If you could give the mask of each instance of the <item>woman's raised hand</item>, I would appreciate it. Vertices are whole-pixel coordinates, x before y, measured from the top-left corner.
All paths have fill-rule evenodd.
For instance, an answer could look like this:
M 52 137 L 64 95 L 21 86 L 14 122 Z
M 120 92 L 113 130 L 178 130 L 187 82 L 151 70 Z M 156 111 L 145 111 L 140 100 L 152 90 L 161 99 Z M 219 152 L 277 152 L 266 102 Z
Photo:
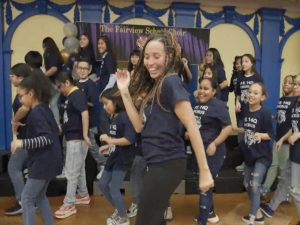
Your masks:
M 117 85 L 120 91 L 125 90 L 123 89 L 128 89 L 130 82 L 130 75 L 128 71 L 123 69 L 121 70 L 122 69 L 117 69 L 116 76 L 117 74 Z

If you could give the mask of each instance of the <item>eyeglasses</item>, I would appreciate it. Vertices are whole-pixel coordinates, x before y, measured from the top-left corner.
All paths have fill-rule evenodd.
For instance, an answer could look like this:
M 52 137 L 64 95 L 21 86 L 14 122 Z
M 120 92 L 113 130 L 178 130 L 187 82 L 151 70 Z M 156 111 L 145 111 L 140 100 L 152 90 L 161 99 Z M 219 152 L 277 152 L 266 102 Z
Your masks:
M 82 70 L 87 71 L 90 69 L 87 67 L 77 67 L 78 70 Z

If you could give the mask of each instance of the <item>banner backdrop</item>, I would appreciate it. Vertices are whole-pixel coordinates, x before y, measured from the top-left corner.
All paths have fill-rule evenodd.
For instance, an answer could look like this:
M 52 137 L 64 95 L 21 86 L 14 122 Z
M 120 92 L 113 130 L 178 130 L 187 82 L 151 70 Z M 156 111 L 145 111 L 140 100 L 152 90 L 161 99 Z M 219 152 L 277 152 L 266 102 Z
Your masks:
M 183 54 L 188 60 L 190 64 L 198 64 L 203 62 L 204 57 L 209 45 L 209 30 L 205 29 L 186 28 L 168 27 L 162 27 L 143 25 L 134 25 L 112 24 L 86 23 L 84 22 L 79 22 L 77 23 L 79 34 L 86 33 L 90 34 L 93 44 L 96 59 L 100 60 L 97 48 L 97 39 L 102 35 L 106 35 L 110 40 L 112 44 L 113 51 L 118 61 L 128 61 L 130 53 L 133 49 L 138 49 L 140 42 L 144 39 L 149 35 L 154 33 L 160 30 L 167 30 L 173 33 L 176 37 L 183 50 Z

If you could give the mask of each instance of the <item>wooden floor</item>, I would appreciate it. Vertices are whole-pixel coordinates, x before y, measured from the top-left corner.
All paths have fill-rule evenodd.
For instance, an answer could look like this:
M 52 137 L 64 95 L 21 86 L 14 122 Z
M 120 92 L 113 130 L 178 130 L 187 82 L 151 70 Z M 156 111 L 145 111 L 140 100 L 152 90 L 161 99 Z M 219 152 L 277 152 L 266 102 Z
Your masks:
M 240 194 L 215 194 L 214 200 L 217 213 L 220 216 L 221 220 L 217 225 L 245 225 L 245 223 L 241 222 L 241 216 L 246 215 L 249 207 L 248 200 L 246 193 L 242 193 Z M 113 209 L 105 199 L 101 196 L 93 196 L 89 206 L 77 206 L 78 211 L 77 214 L 63 220 L 56 220 L 54 224 L 61 225 L 105 225 L 106 218 L 112 213 Z M 173 209 L 174 219 L 167 224 L 172 225 L 196 225 L 192 218 L 196 215 L 198 208 L 198 195 L 184 195 L 178 194 L 172 196 L 171 203 Z M 265 219 L 265 225 L 293 225 L 297 223 L 298 219 L 296 215 L 295 205 L 286 203 L 281 205 L 272 219 Z M 22 216 L 15 216 L 9 217 L 3 215 L 4 209 L 11 205 L 14 201 L 14 198 L 8 197 L 0 197 L 0 225 L 22 225 Z M 58 197 L 53 197 L 49 198 L 53 211 L 57 209 L 62 204 L 63 196 Z M 125 196 L 126 205 L 130 205 L 130 196 Z M 41 220 L 38 215 L 37 222 L 38 225 L 42 224 Z M 134 219 L 131 219 L 131 224 L 134 225 Z

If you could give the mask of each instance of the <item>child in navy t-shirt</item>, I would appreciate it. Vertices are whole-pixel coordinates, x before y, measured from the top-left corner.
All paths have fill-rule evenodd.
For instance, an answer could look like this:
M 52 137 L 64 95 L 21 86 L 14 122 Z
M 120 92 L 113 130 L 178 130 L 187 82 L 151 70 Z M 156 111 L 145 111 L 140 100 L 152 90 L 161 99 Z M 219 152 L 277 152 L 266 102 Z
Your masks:
M 79 81 L 77 82 L 77 86 L 85 95 L 87 100 L 89 116 L 89 136 L 92 145 L 89 149 L 89 151 L 95 160 L 97 164 L 100 169 L 99 178 L 103 170 L 106 159 L 103 154 L 98 152 L 99 147 L 95 139 L 98 134 L 97 122 L 97 112 L 96 108 L 98 103 L 98 97 L 96 88 L 96 84 L 91 80 L 89 79 L 89 75 L 92 70 L 92 66 L 87 58 L 82 58 L 77 61 L 76 68 L 77 73 L 79 77 Z M 98 174 L 97 177 L 98 179 Z
M 276 146 L 278 151 L 287 140 L 290 147 L 290 156 L 288 164 L 281 172 L 279 182 L 276 190 L 271 200 L 268 204 L 261 204 L 261 209 L 264 214 L 268 217 L 272 217 L 277 209 L 281 202 L 286 201 L 287 195 L 290 191 L 293 196 L 297 211 L 298 217 L 300 216 L 300 167 L 300 98 L 300 75 L 297 75 L 294 81 L 294 87 L 293 94 L 297 100 L 296 104 L 293 108 L 291 113 L 290 126 L 292 128 L 277 141 Z
M 66 72 L 61 72 L 56 79 L 56 83 L 62 94 L 66 96 L 64 107 L 63 120 L 63 125 L 62 125 L 66 141 L 66 151 L 65 172 L 67 180 L 67 192 L 64 200 L 64 204 L 55 213 L 55 218 L 66 218 L 76 213 L 75 204 L 89 204 L 90 200 L 86 184 L 85 160 L 89 146 L 91 146 L 90 140 L 88 135 L 89 121 L 89 117 L 87 107 L 87 102 L 85 94 L 75 86 L 73 84 L 73 79 L 70 73 Z
M 106 198 L 116 209 L 112 216 L 107 219 L 108 224 L 110 220 L 114 224 L 129 224 L 129 220 L 126 211 L 126 207 L 121 195 L 120 190 L 121 186 L 126 174 L 132 163 L 135 153 L 136 134 L 124 108 L 120 94 L 116 88 L 106 90 L 101 94 L 101 99 L 104 105 L 104 109 L 112 116 L 112 120 L 110 127 L 109 135 L 103 133 L 99 139 L 107 144 L 100 147 L 99 151 L 103 153 L 108 151 L 109 155 L 104 170 L 99 182 L 99 188 Z
M 282 86 L 283 96 L 279 100 L 277 105 L 276 124 L 276 134 L 275 139 L 277 143 L 288 131 L 291 127 L 291 117 L 292 109 L 294 108 L 297 101 L 297 97 L 293 96 L 294 83 L 294 79 L 292 75 L 287 75 L 284 79 Z M 266 193 L 270 191 L 270 189 L 274 182 L 276 178 L 288 165 L 290 146 L 286 140 L 281 146 L 281 148 L 277 150 L 276 147 L 276 142 L 273 146 L 273 155 L 272 164 L 269 169 L 266 178 L 264 182 L 264 192 Z M 287 200 L 289 197 L 287 193 Z
M 226 153 L 225 141 L 231 131 L 231 121 L 226 103 L 214 97 L 218 86 L 216 81 L 211 79 L 202 79 L 198 90 L 199 102 L 194 108 L 194 112 L 201 135 L 206 153 L 208 164 L 213 177 L 215 179 L 223 163 Z M 200 211 L 197 221 L 201 224 L 206 224 L 209 216 L 209 221 L 219 222 L 219 217 L 215 214 L 213 204 L 213 195 L 212 197 L 213 187 L 208 191 L 200 194 L 200 203 L 199 207 Z
M 245 161 L 244 180 L 244 184 L 250 196 L 250 210 L 249 215 L 242 217 L 242 220 L 247 223 L 252 225 L 256 222 L 264 223 L 264 219 L 259 209 L 262 183 L 267 170 L 271 164 L 272 160 L 272 149 L 269 141 L 274 137 L 272 123 L 272 116 L 269 110 L 260 104 L 266 99 L 266 91 L 264 85 L 261 83 L 255 83 L 250 86 L 247 94 L 249 107 L 247 109 L 244 114 L 243 126 L 240 130 L 243 134 L 243 140 L 241 143 L 241 148 Z
M 23 190 L 24 186 L 23 170 L 26 168 L 27 158 L 28 157 L 26 149 L 19 149 L 16 153 L 11 155 L 8 164 L 8 172 L 14 188 L 16 199 L 17 200 L 14 206 L 10 207 L 4 211 L 6 215 L 14 215 L 22 213 L 21 200 L 21 194 Z M 11 122 L 12 124 L 13 133 L 16 134 L 17 138 L 20 139 L 26 138 L 26 127 L 27 129 L 26 122 L 27 118 L 30 108 L 27 107 L 21 104 L 19 95 L 17 94 L 14 99 L 12 106 L 13 112 L 14 112 L 14 116 Z M 29 66 L 23 63 L 19 63 L 14 65 L 11 69 L 10 74 L 10 81 L 14 87 L 18 87 L 22 80 L 27 77 L 31 74 Z
M 58 135 L 58 129 L 53 115 L 48 105 L 50 97 L 49 84 L 44 76 L 33 72 L 30 76 L 26 78 L 19 84 L 18 91 L 19 97 L 22 104 L 31 109 L 26 122 L 27 125 L 26 138 L 13 140 L 11 150 L 13 154 L 20 149 L 26 149 L 28 153 L 28 178 L 22 193 L 23 221 L 25 225 L 35 224 L 35 212 L 36 208 L 39 208 L 44 224 L 54 224 L 54 222 L 51 210 L 46 194 L 47 188 L 51 179 L 61 173 L 63 165 L 63 157 Z

